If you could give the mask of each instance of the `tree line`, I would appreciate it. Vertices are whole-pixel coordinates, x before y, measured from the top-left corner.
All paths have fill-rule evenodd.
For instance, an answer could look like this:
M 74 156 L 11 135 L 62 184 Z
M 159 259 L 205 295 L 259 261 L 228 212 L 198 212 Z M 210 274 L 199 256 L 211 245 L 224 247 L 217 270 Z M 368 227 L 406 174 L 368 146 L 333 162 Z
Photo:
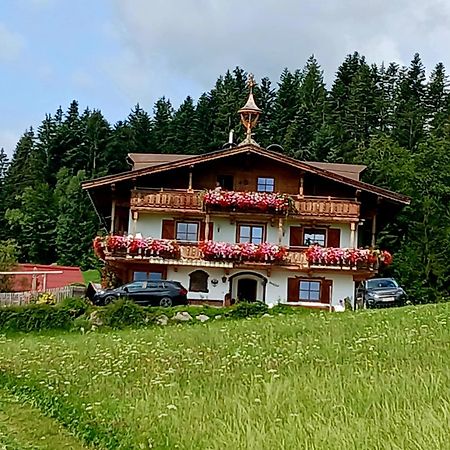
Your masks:
M 310 57 L 303 68 L 293 71 L 284 69 L 276 85 L 265 76 L 254 89 L 256 102 L 263 111 L 255 135 L 256 142 L 265 147 L 273 144 L 280 151 L 297 159 L 365 164 L 369 167 L 364 174 L 365 181 L 409 195 L 412 201 L 381 234 L 379 244 L 397 254 L 391 271 L 421 301 L 436 301 L 450 294 L 450 275 L 448 257 L 450 249 L 450 99 L 445 68 L 442 63 L 436 65 L 427 79 L 420 55 L 415 54 L 409 66 L 369 64 L 363 56 L 355 52 L 347 56 L 339 67 L 329 88 L 325 85 L 323 71 L 314 57 Z M 219 77 L 211 90 L 202 94 L 196 102 L 189 96 L 176 109 L 165 96 L 156 102 L 151 113 L 136 104 L 126 119 L 111 125 L 99 110 L 86 108 L 83 112 L 74 100 L 65 112 L 60 108 L 53 114 L 47 114 L 37 129 L 30 128 L 20 137 L 10 162 L 4 151 L 0 150 L 0 241 L 15 240 L 19 261 L 76 265 L 89 269 L 97 263 L 91 252 L 91 242 L 100 225 L 87 196 L 79 187 L 83 180 L 128 170 L 126 155 L 131 152 L 174 153 L 198 154 L 221 148 L 228 140 L 229 130 L 235 130 L 237 143 L 244 138 L 237 111 L 245 102 L 248 94 L 246 72 L 239 67 Z

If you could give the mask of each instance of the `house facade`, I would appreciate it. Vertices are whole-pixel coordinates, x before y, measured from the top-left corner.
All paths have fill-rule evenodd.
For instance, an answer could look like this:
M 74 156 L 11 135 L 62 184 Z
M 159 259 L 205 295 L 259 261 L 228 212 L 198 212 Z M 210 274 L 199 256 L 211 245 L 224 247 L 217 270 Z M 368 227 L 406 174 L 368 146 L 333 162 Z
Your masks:
M 355 287 L 360 281 L 374 276 L 382 264 L 388 264 L 391 258 L 388 253 L 375 249 L 377 233 L 409 199 L 405 196 L 359 181 L 364 166 L 300 161 L 258 146 L 251 137 L 259 112 L 250 93 L 249 101 L 240 112 L 247 130 L 246 140 L 240 145 L 202 155 L 129 154 L 132 169 L 128 172 L 96 179 L 83 183 L 108 234 L 95 240 L 94 245 L 97 253 L 123 283 L 134 280 L 151 282 L 158 279 L 177 280 L 188 289 L 188 298 L 192 303 L 229 304 L 239 299 L 332 309 L 346 299 L 355 304 Z

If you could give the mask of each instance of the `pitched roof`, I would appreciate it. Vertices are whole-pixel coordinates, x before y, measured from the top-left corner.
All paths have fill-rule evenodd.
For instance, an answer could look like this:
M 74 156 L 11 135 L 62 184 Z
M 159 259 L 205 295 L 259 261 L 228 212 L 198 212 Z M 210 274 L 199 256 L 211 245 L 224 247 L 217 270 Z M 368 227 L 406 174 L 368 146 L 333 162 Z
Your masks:
M 128 158 L 132 161 L 133 165 L 132 170 L 135 170 L 147 167 L 153 167 L 153 166 L 181 160 L 189 158 L 194 155 L 178 154 L 168 154 L 146 153 L 129 153 Z
M 342 174 L 343 170 L 333 170 L 323 168 L 323 163 L 312 163 L 300 161 L 282 154 L 268 150 L 253 144 L 245 144 L 229 149 L 219 150 L 200 155 L 194 155 L 190 157 L 174 159 L 174 161 L 162 163 L 130 171 L 86 181 L 82 185 L 83 189 L 90 189 L 124 181 L 139 177 L 203 163 L 244 153 L 253 153 L 297 168 L 306 172 L 312 173 L 356 188 L 402 204 L 410 204 L 409 197 L 360 181 L 357 179 Z
M 127 157 L 131 160 L 133 165 L 132 170 L 135 170 L 167 163 L 186 159 L 191 157 L 194 155 L 180 154 L 168 154 L 146 153 L 129 153 Z M 355 180 L 359 180 L 361 173 L 365 170 L 366 166 L 362 165 L 346 164 L 309 161 L 303 163 L 319 168 L 321 168 L 340 175 L 346 176 Z

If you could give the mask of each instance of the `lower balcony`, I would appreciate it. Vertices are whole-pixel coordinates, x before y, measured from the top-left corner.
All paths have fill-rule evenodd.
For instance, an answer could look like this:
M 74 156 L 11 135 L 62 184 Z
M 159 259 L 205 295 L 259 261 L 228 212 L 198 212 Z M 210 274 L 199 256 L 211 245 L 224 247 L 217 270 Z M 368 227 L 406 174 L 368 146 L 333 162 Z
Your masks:
M 376 271 L 382 264 L 387 265 L 391 263 L 392 257 L 388 252 L 371 249 L 350 249 L 314 246 L 294 251 L 282 246 L 268 243 L 258 244 L 238 244 L 210 241 L 188 244 L 183 244 L 173 240 L 138 238 L 130 236 L 107 236 L 94 239 L 94 249 L 97 256 L 103 260 L 127 260 L 146 261 L 157 264 L 231 268 L 235 267 L 252 266 L 267 268 L 281 267 L 291 270 L 330 269 L 335 270 Z

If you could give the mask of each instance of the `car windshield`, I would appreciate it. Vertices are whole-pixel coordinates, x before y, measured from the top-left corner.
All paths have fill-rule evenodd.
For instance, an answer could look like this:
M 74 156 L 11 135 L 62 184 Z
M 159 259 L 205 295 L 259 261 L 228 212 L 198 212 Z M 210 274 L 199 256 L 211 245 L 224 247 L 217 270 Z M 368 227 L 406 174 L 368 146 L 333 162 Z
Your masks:
M 368 289 L 387 288 L 397 288 L 398 286 L 397 282 L 395 280 L 391 279 L 373 279 L 367 281 L 367 285 Z

